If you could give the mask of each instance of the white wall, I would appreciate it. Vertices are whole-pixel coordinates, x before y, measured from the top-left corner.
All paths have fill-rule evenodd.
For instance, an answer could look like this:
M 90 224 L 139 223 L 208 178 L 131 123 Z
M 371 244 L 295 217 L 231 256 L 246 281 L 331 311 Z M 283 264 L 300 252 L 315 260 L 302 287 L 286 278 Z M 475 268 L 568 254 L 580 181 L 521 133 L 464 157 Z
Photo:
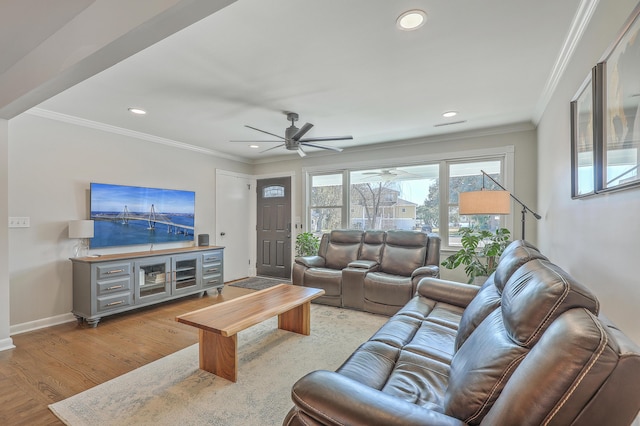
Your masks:
M 69 319 L 72 306 L 72 282 L 70 258 L 74 242 L 66 237 L 68 220 L 89 218 L 89 183 L 94 182 L 188 190 L 196 191 L 196 233 L 207 233 L 215 235 L 215 168 L 250 174 L 251 165 L 221 159 L 205 154 L 172 147 L 26 114 L 23 114 L 9 121 L 8 176 L 8 216 L 30 216 L 31 227 L 9 229 L 10 322 L 12 333 Z M 149 246 L 137 246 L 129 248 L 118 248 L 115 252 L 149 250 Z
M 637 3 L 637 0 L 600 0 L 594 15 L 567 68 L 538 126 L 538 204 L 543 217 L 539 229 L 539 246 L 544 254 L 594 291 L 601 302 L 601 311 L 615 322 L 636 342 L 640 342 L 640 327 L 637 314 L 640 303 L 640 279 L 638 273 L 638 262 L 640 251 L 636 240 L 640 235 L 640 188 L 578 200 L 571 200 L 570 149 L 570 122 L 569 103 L 592 68 L 615 39 L 620 29 Z
M 407 141 L 399 141 L 395 143 L 375 145 L 365 148 L 346 150 L 343 153 L 311 156 L 300 159 L 297 154 L 279 162 L 266 162 L 255 166 L 254 173 L 258 175 L 263 174 L 275 174 L 285 170 L 295 172 L 296 187 L 294 215 L 305 219 L 304 203 L 304 169 L 309 168 L 322 168 L 328 170 L 353 167 L 354 163 L 359 164 L 367 163 L 372 167 L 388 166 L 398 162 L 407 164 L 418 161 L 422 158 L 437 157 L 455 158 L 462 152 L 472 152 L 492 148 L 514 147 L 515 176 L 513 192 L 524 202 L 536 212 L 536 172 L 537 168 L 536 155 L 537 150 L 536 132 L 529 123 L 516 125 Z M 528 215 L 526 226 L 526 238 L 535 244 L 538 224 L 532 215 Z M 466 281 L 465 273 L 461 270 L 451 271 L 442 268 L 442 278 Z M 517 209 L 512 213 L 514 217 L 511 229 L 515 238 L 520 238 L 520 215 Z M 442 260 L 449 253 L 442 252 Z

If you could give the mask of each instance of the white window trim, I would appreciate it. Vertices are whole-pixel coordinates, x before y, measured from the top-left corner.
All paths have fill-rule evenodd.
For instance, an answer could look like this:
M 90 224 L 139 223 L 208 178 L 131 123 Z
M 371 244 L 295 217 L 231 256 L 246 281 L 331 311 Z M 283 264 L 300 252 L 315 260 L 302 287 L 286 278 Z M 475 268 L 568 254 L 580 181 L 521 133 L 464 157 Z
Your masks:
M 499 157 L 504 157 L 503 168 L 502 185 L 512 193 L 515 185 L 515 147 L 511 145 L 499 147 L 420 155 L 408 157 L 400 157 L 389 159 L 377 159 L 373 160 L 333 162 L 331 166 L 322 165 L 302 167 L 302 187 L 306 222 L 305 228 L 308 232 L 310 220 L 310 196 L 309 185 L 311 181 L 310 176 L 316 174 L 343 174 L 343 187 L 342 226 L 346 227 L 350 219 L 349 202 L 350 175 L 351 171 L 373 168 L 404 167 L 429 163 L 445 163 L 461 161 L 477 161 Z M 448 172 L 441 166 L 439 170 L 440 187 L 441 193 L 448 194 Z M 504 217 L 504 227 L 513 230 L 514 216 L 513 199 L 511 214 Z M 456 251 L 460 248 L 448 246 L 448 240 L 441 234 L 442 240 L 441 250 L 445 252 Z M 448 217 L 448 197 L 446 201 L 440 203 L 440 218 Z

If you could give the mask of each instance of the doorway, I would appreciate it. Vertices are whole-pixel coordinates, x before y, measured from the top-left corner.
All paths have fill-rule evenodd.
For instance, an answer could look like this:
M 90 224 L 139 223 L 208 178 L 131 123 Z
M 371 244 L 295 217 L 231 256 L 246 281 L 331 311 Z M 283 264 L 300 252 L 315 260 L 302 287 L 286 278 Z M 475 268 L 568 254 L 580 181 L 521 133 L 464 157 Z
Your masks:
M 258 275 L 281 278 L 290 278 L 291 274 L 291 177 L 280 177 L 278 178 L 262 179 L 257 181 L 257 257 L 256 266 Z

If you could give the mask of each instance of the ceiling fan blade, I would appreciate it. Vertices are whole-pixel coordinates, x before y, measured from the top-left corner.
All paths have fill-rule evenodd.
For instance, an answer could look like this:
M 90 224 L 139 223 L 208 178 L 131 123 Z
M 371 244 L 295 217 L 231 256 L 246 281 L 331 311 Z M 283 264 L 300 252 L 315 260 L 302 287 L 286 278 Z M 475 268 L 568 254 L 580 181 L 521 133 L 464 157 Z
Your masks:
M 304 145 L 307 146 L 318 148 L 335 151 L 337 152 L 341 152 L 344 150 L 341 148 L 333 147 L 325 145 L 318 144 L 306 142 L 299 142 Z
M 304 151 L 301 146 L 298 146 L 298 150 L 297 151 L 300 157 L 306 157 L 307 154 Z
M 283 144 L 278 145 L 274 147 L 261 151 L 259 152 L 262 153 L 278 148 L 285 146 L 284 142 Z
M 271 142 L 280 143 L 283 141 L 279 140 L 278 141 L 268 140 L 230 140 L 230 142 L 249 143 L 256 143 Z
M 313 124 L 309 123 L 305 123 L 295 134 L 292 138 L 292 140 L 297 141 L 299 141 L 301 137 L 309 131 L 313 126 Z
M 347 140 L 351 140 L 354 138 L 351 136 L 337 136 L 335 137 L 322 137 L 310 138 L 300 139 L 299 142 L 307 142 L 326 141 Z
M 282 140 L 286 139 L 285 138 L 281 136 L 265 131 L 248 125 L 246 125 L 244 126 L 253 130 L 267 134 L 278 138 Z

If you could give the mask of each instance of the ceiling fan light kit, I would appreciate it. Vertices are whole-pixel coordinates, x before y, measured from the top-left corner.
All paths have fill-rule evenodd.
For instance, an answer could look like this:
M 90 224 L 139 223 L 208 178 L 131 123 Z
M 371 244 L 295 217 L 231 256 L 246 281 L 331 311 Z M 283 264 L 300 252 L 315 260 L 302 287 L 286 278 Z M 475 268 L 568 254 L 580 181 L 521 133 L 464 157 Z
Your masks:
M 320 137 L 312 138 L 302 138 L 314 125 L 310 123 L 306 123 L 300 128 L 296 127 L 295 123 L 299 118 L 298 114 L 294 112 L 287 112 L 287 120 L 291 122 L 291 125 L 285 129 L 285 135 L 282 136 L 269 132 L 247 125 L 244 126 L 253 130 L 273 136 L 279 139 L 275 141 L 262 141 L 258 140 L 248 141 L 231 141 L 234 142 L 283 142 L 279 145 L 260 152 L 262 153 L 285 146 L 286 150 L 297 151 L 301 158 L 307 155 L 302 147 L 310 147 L 340 152 L 344 149 L 316 143 L 322 141 L 351 140 L 353 136 Z

